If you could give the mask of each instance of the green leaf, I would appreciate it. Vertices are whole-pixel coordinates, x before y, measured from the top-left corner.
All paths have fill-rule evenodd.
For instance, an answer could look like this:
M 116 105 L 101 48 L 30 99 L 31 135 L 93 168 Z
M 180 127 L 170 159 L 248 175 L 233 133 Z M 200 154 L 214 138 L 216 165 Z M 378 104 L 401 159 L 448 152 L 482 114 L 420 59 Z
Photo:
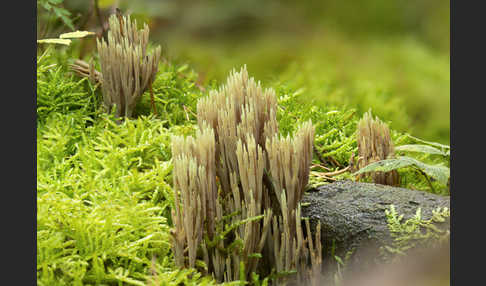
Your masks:
M 441 144 L 436 142 L 432 142 L 423 140 L 408 134 L 407 135 L 407 136 L 419 142 L 429 145 L 435 146 L 441 148 L 450 149 L 450 146 L 448 145 Z
M 412 144 L 410 145 L 403 145 L 395 147 L 395 150 L 399 151 L 418 152 L 430 154 L 437 154 L 445 156 L 448 154 L 438 149 L 431 146 L 418 144 Z
M 68 38 L 83 38 L 90 35 L 95 35 L 95 33 L 94 32 L 86 31 L 82 31 L 76 30 L 78 31 L 72 32 L 64 33 L 59 36 L 59 38 L 63 39 Z
M 37 40 L 37 43 L 57 44 L 69 45 L 71 44 L 71 40 L 69 39 L 59 39 L 54 38 L 50 39 L 45 39 Z
M 417 168 L 421 170 L 431 177 L 437 180 L 440 184 L 446 185 L 447 181 L 450 176 L 450 169 L 442 165 L 430 165 L 422 162 L 410 157 L 403 156 L 393 159 L 388 159 L 375 162 L 368 165 L 353 174 L 356 175 L 368 172 L 378 172 L 376 171 L 386 172 L 397 169 L 405 167 L 412 166 Z
M 411 162 L 407 160 L 401 159 L 404 157 L 398 157 L 400 158 L 392 159 L 387 159 L 371 163 L 361 169 L 352 175 L 356 175 L 368 172 L 378 172 L 376 171 L 386 172 L 405 167 L 413 165 L 413 162 Z
M 414 165 L 416 165 L 419 169 L 423 170 L 426 174 L 435 179 L 440 183 L 443 185 L 447 185 L 448 178 L 450 177 L 450 170 L 448 167 L 441 165 L 432 165 L 421 162 L 413 158 L 405 157 L 412 161 L 414 161 Z

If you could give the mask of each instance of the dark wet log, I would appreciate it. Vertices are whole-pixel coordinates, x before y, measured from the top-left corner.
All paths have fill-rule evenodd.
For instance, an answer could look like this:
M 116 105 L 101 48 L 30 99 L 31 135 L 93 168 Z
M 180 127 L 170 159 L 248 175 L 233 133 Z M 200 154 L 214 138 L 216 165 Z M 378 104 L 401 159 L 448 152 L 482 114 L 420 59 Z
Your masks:
M 380 246 L 391 241 L 391 237 L 387 225 L 385 211 L 393 203 L 398 214 L 404 214 L 403 221 L 415 215 L 416 211 L 420 206 L 423 219 L 431 219 L 432 211 L 440 207 L 450 207 L 450 197 L 437 195 L 425 192 L 376 184 L 347 181 L 338 181 L 307 191 L 302 200 L 302 216 L 309 218 L 313 233 L 319 220 L 321 224 L 321 238 L 324 254 L 323 258 L 324 262 L 335 261 L 330 255 L 333 242 L 335 247 L 335 254 L 343 258 L 348 251 L 353 251 L 351 262 L 355 264 L 356 262 L 363 263 L 369 262 L 371 254 Z M 441 227 L 450 228 L 450 222 L 445 222 Z

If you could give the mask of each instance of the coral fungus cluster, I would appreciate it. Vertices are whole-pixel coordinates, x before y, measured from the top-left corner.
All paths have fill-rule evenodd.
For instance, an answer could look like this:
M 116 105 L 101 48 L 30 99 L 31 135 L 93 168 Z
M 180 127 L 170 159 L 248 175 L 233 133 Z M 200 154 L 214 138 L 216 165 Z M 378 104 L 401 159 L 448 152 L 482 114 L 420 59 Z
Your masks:
M 321 259 L 320 232 L 318 228 L 314 244 L 308 223 L 306 237 L 302 228 L 299 203 L 308 180 L 313 147 L 314 129 L 310 121 L 303 124 L 292 137 L 279 136 L 276 118 L 277 101 L 274 90 L 262 88 L 253 78 L 249 78 L 245 66 L 238 72 L 233 71 L 224 86 L 199 100 L 197 107 L 198 130 L 195 137 L 174 136 L 172 142 L 175 206 L 171 215 L 175 226 L 173 233 L 173 248 L 176 264 L 181 267 L 195 267 L 221 281 L 231 281 L 251 278 L 252 273 L 267 275 L 271 273 L 290 273 L 297 270 L 297 275 L 290 278 L 299 281 L 309 281 L 320 271 Z M 279 282 L 285 283 L 289 281 L 287 277 Z

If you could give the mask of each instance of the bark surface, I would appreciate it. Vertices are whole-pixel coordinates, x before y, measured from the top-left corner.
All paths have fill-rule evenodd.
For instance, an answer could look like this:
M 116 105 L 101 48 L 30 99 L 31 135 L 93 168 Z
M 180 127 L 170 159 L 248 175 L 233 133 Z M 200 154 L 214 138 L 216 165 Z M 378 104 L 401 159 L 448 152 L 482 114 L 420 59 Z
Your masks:
M 433 209 L 440 207 L 450 207 L 450 197 L 437 195 L 421 191 L 392 187 L 384 185 L 349 181 L 338 181 L 331 184 L 324 185 L 307 191 L 302 200 L 302 216 L 309 218 L 312 232 L 315 232 L 317 221 L 321 222 L 321 239 L 324 253 L 323 262 L 335 261 L 330 254 L 334 244 L 335 254 L 343 259 L 348 251 L 353 251 L 350 263 L 368 264 L 370 257 L 376 255 L 377 247 L 392 241 L 387 225 L 385 211 L 393 203 L 398 214 L 404 214 L 403 221 L 415 215 L 417 208 L 421 207 L 422 219 L 431 219 Z M 440 226 L 449 229 L 451 223 L 448 221 Z

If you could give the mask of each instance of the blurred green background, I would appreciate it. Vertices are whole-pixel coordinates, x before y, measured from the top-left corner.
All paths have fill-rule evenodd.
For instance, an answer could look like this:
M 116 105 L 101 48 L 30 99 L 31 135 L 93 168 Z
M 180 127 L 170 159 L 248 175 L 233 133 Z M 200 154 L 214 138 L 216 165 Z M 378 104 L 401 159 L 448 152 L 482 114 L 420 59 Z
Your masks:
M 284 86 L 286 90 L 297 91 L 304 95 L 303 100 L 317 105 L 355 108 L 360 115 L 371 108 L 372 112 L 389 123 L 392 128 L 427 140 L 450 144 L 450 2 L 442 0 L 417 1 L 359 0 L 349 1 L 327 0 L 320 1 L 258 0 L 138 0 L 134 1 L 112 0 L 65 0 L 63 6 L 71 13 L 76 29 L 95 31 L 100 31 L 100 24 L 93 5 L 97 1 L 104 21 L 118 7 L 126 14 L 148 23 L 151 29 L 151 41 L 164 47 L 165 57 L 172 61 L 189 63 L 199 74 L 200 84 L 221 83 L 232 69 L 246 64 L 251 75 L 260 80 L 266 86 Z M 89 58 L 95 50 L 94 39 L 81 47 L 80 56 Z M 38 11 L 40 18 L 49 16 Z M 41 32 L 38 24 L 38 38 Z M 54 34 L 59 31 L 51 29 Z

